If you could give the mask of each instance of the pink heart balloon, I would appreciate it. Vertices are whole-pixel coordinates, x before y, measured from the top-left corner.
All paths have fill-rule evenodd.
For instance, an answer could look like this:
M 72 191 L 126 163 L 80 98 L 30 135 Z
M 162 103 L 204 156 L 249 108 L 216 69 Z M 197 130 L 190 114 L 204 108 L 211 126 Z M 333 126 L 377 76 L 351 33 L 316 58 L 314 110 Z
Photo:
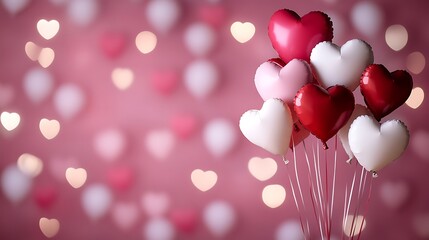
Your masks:
M 298 91 L 305 85 L 312 82 L 313 78 L 310 67 L 305 61 L 294 59 L 282 67 L 283 63 L 280 59 L 271 59 L 270 60 L 260 65 L 256 72 L 254 81 L 258 92 L 264 101 L 265 101 L 271 98 L 277 98 L 288 104 L 289 108 L 293 111 L 293 101 Z M 294 121 L 296 121 L 295 113 L 292 113 Z
M 120 167 L 116 167 L 111 169 L 107 172 L 107 181 L 110 187 L 119 191 L 125 191 L 129 189 L 134 183 L 135 175 L 134 177 L 134 172 L 131 167 L 121 166 Z
M 150 80 L 151 84 L 156 91 L 163 95 L 170 95 L 177 87 L 180 79 L 178 75 L 175 71 L 167 70 L 163 71 L 157 71 L 151 74 Z
M 316 11 L 308 13 L 301 18 L 296 12 L 286 9 L 282 9 L 275 12 L 270 19 L 268 29 L 268 34 L 274 49 L 275 49 L 281 58 L 286 62 L 288 62 L 295 58 L 304 60 L 309 62 L 310 58 L 310 53 L 317 43 L 324 41 L 331 41 L 333 37 L 333 29 L 331 20 L 325 13 Z

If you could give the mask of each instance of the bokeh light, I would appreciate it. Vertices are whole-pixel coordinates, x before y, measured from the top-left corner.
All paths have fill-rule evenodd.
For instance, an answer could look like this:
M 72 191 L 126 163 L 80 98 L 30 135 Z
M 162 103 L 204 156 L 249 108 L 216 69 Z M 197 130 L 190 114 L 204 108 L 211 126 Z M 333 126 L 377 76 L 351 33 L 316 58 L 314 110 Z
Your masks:
M 426 62 L 425 57 L 421 52 L 416 51 L 416 52 L 411 53 L 407 56 L 406 63 L 407 69 L 411 72 L 415 74 L 419 74 L 424 70 Z
M 392 25 L 387 28 L 385 34 L 385 39 L 388 46 L 392 49 L 396 51 L 403 49 L 406 45 L 408 41 L 408 33 L 405 27 L 401 25 L 397 24 L 398 25 Z

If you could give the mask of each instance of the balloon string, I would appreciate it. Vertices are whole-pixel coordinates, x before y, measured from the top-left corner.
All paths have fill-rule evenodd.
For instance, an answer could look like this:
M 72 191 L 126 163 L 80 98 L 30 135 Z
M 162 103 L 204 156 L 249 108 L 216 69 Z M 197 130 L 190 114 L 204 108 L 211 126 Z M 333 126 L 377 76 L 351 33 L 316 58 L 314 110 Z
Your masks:
M 346 186 L 344 198 L 343 216 L 343 228 L 345 225 L 345 221 L 344 221 L 346 218 L 346 209 L 347 201 L 348 191 L 348 187 L 346 183 Z M 345 234 L 343 232 L 341 240 L 342 240 L 346 239 L 344 238 Z
M 329 232 L 331 235 L 332 225 L 333 210 L 335 194 L 336 178 L 337 159 L 337 154 L 338 138 L 336 134 L 335 139 L 335 143 L 334 160 L 333 173 L 332 186 L 332 190 L 330 212 L 330 216 L 329 225 L 330 227 Z
M 320 165 L 320 156 L 319 145 L 317 141 L 317 147 L 316 149 L 317 155 L 314 150 L 314 145 L 313 147 L 314 165 L 315 177 L 317 189 L 319 205 L 319 215 L 320 213 L 319 219 L 320 225 L 325 225 L 321 223 L 324 218 L 324 215 L 322 199 L 324 198 L 323 195 L 322 186 L 321 188 L 322 182 L 321 178 Z M 323 238 L 323 234 L 321 234 L 322 236 Z
M 313 179 L 314 179 L 310 165 L 310 163 L 308 155 L 309 155 L 307 149 L 305 142 L 306 141 L 301 142 L 303 143 L 304 150 L 308 173 L 308 179 L 310 187 L 310 198 L 312 203 L 313 211 L 315 219 L 318 223 L 321 235 L 322 237 L 323 235 L 322 227 L 321 223 L 321 220 L 317 213 L 318 211 L 317 204 L 317 200 L 316 193 L 314 187 Z M 315 160 L 314 150 L 313 148 L 313 156 Z
M 360 229 L 357 240 L 359 240 L 361 236 L 363 225 L 363 223 L 365 220 L 366 219 L 369 208 L 369 205 L 372 191 L 373 177 L 371 177 L 368 193 L 368 197 L 367 199 L 364 213 L 362 223 L 360 227 Z M 366 179 L 366 176 L 365 177 Z
M 286 167 L 288 174 L 290 184 L 295 205 L 299 214 L 299 216 L 301 228 L 303 232 L 305 239 L 306 240 L 307 240 L 307 235 L 305 230 L 304 227 L 302 219 L 302 214 L 296 197 L 295 190 L 293 186 L 292 180 L 289 173 L 288 166 L 286 166 Z
M 355 182 L 356 178 L 357 170 L 357 166 L 356 168 L 355 166 L 355 170 L 351 186 L 350 191 L 350 193 L 347 205 L 346 216 L 344 220 L 344 225 L 345 227 L 349 216 L 351 201 L 353 195 Z M 351 231 L 349 234 L 350 237 L 351 233 Z M 354 165 L 356 166 L 356 164 Z
M 328 165 L 327 152 L 325 149 L 324 153 L 325 167 L 325 200 L 324 204 L 325 212 L 325 221 L 326 235 L 328 240 L 330 240 L 329 220 L 329 215 L 330 217 L 329 210 L 329 195 L 328 176 Z
M 303 232 L 305 239 L 307 240 L 307 235 L 310 235 L 309 234 L 309 228 L 308 219 L 307 222 L 307 231 L 305 230 L 303 222 L 303 217 L 304 215 L 301 210 L 298 203 L 297 196 L 291 177 L 288 166 L 286 166 L 287 171 L 291 187 L 294 200 L 297 210 L 298 211 L 300 220 L 301 228 Z M 296 157 L 297 159 L 296 155 L 295 146 L 293 136 L 292 139 L 292 148 L 294 155 L 294 162 L 295 168 L 296 170 L 296 163 L 297 165 Z M 299 187 L 299 181 L 297 173 L 297 171 L 295 171 L 297 184 Z M 304 208 L 305 210 L 305 206 L 303 198 L 301 192 L 301 200 Z M 307 233 L 308 230 L 308 234 Z

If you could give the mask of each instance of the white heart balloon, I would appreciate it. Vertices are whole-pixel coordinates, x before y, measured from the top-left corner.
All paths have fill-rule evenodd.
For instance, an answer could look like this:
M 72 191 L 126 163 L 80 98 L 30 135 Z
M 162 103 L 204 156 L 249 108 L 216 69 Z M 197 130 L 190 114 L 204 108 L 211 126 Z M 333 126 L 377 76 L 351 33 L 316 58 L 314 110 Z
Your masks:
M 347 123 L 339 130 L 337 135 L 338 135 L 343 147 L 347 154 L 349 158 L 347 162 L 350 162 L 354 157 L 353 153 L 350 148 L 349 143 L 348 136 L 350 127 L 354 120 L 358 117 L 364 115 L 371 115 L 370 111 L 364 106 L 359 104 L 356 104 L 354 110 Z
M 10 165 L 5 168 L 2 173 L 1 180 L 1 186 L 4 194 L 8 200 L 15 204 L 21 202 L 28 194 L 31 188 L 32 184 L 32 177 L 19 170 L 19 168 L 15 165 Z
M 86 26 L 95 20 L 96 17 L 98 12 L 99 6 L 99 4 L 97 0 L 70 0 L 68 5 L 67 12 L 70 19 L 76 24 L 80 26 Z
M 82 195 L 81 203 L 84 210 L 88 217 L 93 220 L 97 220 L 104 216 L 110 208 L 113 198 L 112 194 L 109 188 L 102 184 L 92 184 L 87 187 L 83 190 Z
M 278 99 L 270 99 L 265 101 L 261 109 L 262 110 L 250 110 L 244 113 L 241 118 L 239 124 L 240 130 L 247 139 L 254 144 L 265 149 L 273 154 L 281 155 L 285 155 L 289 147 L 292 132 L 293 120 L 288 106 Z
M 184 41 L 187 48 L 191 53 L 197 56 L 204 56 L 208 54 L 212 50 L 215 45 L 216 41 L 216 32 L 209 25 L 202 23 L 194 23 L 188 27 L 185 31 L 184 37 Z
M 38 67 L 30 70 L 24 77 L 23 87 L 26 94 L 31 101 L 35 103 L 39 103 L 46 99 L 52 91 L 54 83 L 53 77 L 47 70 L 43 68 Z
M 143 234 L 145 239 L 150 240 L 170 240 L 174 239 L 176 234 L 175 229 L 171 222 L 163 218 L 151 218 L 145 226 L 143 230 Z
M 407 128 L 400 120 L 390 120 L 380 125 L 374 118 L 366 115 L 357 118 L 352 124 L 349 131 L 349 144 L 351 150 L 358 161 L 366 170 L 375 172 L 383 168 L 396 159 L 403 153 L 407 146 L 409 141 L 409 133 Z
M 104 160 L 108 161 L 112 161 L 117 159 L 121 156 L 125 149 L 127 144 L 127 140 L 123 133 L 118 129 L 109 129 L 99 133 L 95 136 L 94 143 L 94 148 L 97 154 Z
M 81 89 L 76 85 L 71 83 L 67 83 L 59 87 L 54 96 L 54 105 L 57 111 L 62 117 L 66 119 L 70 119 L 76 116 L 76 114 L 80 112 L 82 108 L 85 104 L 85 97 Z
M 30 2 L 30 0 L 2 0 L 3 5 L 5 8 L 10 14 L 14 15 L 18 13 L 24 9 Z
M 234 208 L 227 202 L 218 200 L 210 203 L 203 211 L 203 220 L 206 226 L 214 236 L 218 237 L 225 237 L 233 228 L 235 224 L 236 220 L 236 214 Z
M 217 157 L 221 157 L 230 152 L 235 145 L 237 141 L 237 134 L 234 125 L 229 121 L 225 119 L 214 119 L 209 122 L 204 129 L 203 133 L 203 137 L 205 144 L 210 152 L 212 154 Z
M 305 238 L 300 223 L 294 220 L 290 220 L 292 221 L 288 221 L 284 222 L 277 228 L 275 238 L 277 240 L 304 240 Z
M 368 65 L 372 64 L 374 59 L 372 49 L 370 45 L 363 41 L 358 39 L 353 39 L 346 42 L 341 48 L 333 43 L 325 41 L 318 44 L 314 47 L 311 53 L 310 60 L 318 80 L 321 85 L 325 88 L 337 85 L 343 85 L 351 91 L 354 91 L 359 85 L 361 75 Z
M 148 2 L 146 9 L 146 16 L 149 23 L 156 30 L 161 33 L 166 33 L 174 27 L 181 15 L 181 10 L 179 4 L 176 0 L 152 0 Z
M 196 98 L 201 99 L 208 97 L 214 90 L 218 84 L 219 79 L 219 75 L 217 67 L 211 62 L 207 60 L 196 60 L 188 65 L 185 70 L 184 75 L 184 82 L 185 86 L 190 93 Z

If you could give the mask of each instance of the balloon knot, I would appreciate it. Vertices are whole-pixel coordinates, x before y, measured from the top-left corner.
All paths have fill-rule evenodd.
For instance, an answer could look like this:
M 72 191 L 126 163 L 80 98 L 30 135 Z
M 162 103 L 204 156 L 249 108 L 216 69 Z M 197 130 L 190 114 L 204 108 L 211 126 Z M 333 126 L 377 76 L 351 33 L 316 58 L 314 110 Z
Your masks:
M 322 143 L 323 145 L 323 149 L 325 150 L 329 149 L 329 148 L 326 142 L 323 141 Z

